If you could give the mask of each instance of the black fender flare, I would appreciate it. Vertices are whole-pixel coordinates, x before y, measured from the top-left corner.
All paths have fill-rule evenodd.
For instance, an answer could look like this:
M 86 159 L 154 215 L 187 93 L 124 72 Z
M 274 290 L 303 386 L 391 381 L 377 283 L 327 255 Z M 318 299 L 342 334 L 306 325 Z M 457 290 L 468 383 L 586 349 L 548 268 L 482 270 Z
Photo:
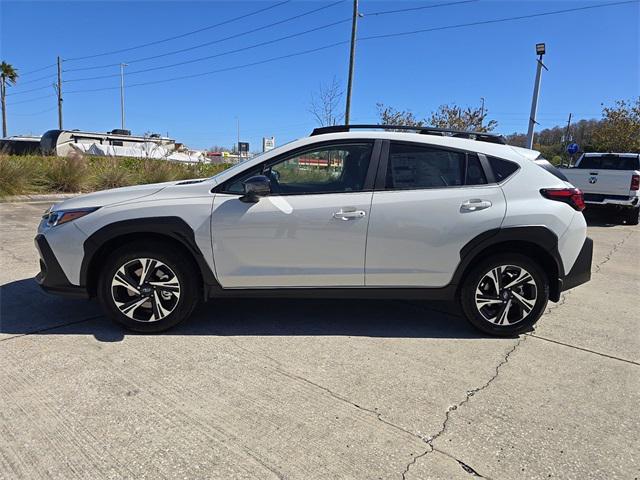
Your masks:
M 531 244 L 542 249 L 551 259 L 556 270 L 555 275 L 549 275 L 550 289 L 550 298 L 553 302 L 558 300 L 562 287 L 562 281 L 565 275 L 562 261 L 558 248 L 558 236 L 546 226 L 538 225 L 518 226 L 498 228 L 486 231 L 470 240 L 460 251 L 460 262 L 450 283 L 457 286 L 462 282 L 465 273 L 482 252 L 501 243 L 518 242 L 522 244 Z
M 152 217 L 123 220 L 109 224 L 92 233 L 84 242 L 84 255 L 80 271 L 80 285 L 88 286 L 90 268 L 97 254 L 107 242 L 123 236 L 132 234 L 141 235 L 148 233 L 161 235 L 172 239 L 178 242 L 186 248 L 192 256 L 199 269 L 200 273 L 205 284 L 217 284 L 216 278 L 195 240 L 195 234 L 193 230 L 182 218 L 172 216 Z

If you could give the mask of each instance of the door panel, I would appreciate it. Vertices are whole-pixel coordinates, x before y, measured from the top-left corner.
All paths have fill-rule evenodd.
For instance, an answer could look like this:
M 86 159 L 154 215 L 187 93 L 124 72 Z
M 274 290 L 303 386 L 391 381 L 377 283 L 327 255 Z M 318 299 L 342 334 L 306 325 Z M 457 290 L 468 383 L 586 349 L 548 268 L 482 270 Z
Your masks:
M 367 239 L 365 281 L 367 286 L 405 286 L 442 287 L 449 283 L 460 260 L 459 254 L 462 247 L 474 237 L 488 230 L 500 227 L 505 214 L 506 207 L 502 190 L 496 185 L 411 190 L 379 191 L 374 193 Z
M 364 261 L 366 234 L 372 196 L 372 192 L 347 192 L 303 195 L 273 195 L 262 198 L 256 203 L 244 203 L 235 195 L 219 193 L 215 196 L 211 222 L 215 268 L 218 279 L 224 288 L 364 286 Z

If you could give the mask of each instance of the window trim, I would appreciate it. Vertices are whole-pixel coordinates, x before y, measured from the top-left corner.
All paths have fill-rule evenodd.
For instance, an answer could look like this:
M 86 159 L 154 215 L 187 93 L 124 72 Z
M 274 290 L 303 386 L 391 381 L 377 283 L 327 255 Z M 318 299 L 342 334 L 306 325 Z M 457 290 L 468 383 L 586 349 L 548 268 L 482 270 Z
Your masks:
M 280 193 L 275 194 L 272 196 L 292 196 L 311 195 L 348 194 L 370 192 L 374 190 L 374 180 L 380 159 L 382 140 L 369 138 L 348 138 L 350 139 L 324 141 L 306 145 L 283 153 L 245 169 L 213 188 L 211 193 L 219 193 L 241 197 L 243 193 L 225 191 L 227 187 L 246 174 L 247 170 L 258 168 L 262 170 L 300 154 L 320 148 L 353 144 L 370 144 L 372 147 L 369 165 L 362 190 L 352 191 L 318 192 L 302 192 Z
M 388 192 L 399 191 L 438 190 L 456 188 L 479 188 L 497 184 L 493 172 L 485 155 L 478 152 L 420 142 L 416 142 L 397 140 L 384 140 L 375 185 L 375 190 Z M 468 185 L 466 184 L 439 187 L 391 188 L 386 188 L 386 176 L 389 160 L 391 143 L 403 145 L 436 149 L 449 152 L 462 153 L 466 155 L 476 155 L 480 162 L 481 167 L 488 183 Z M 465 162 L 464 180 L 466 183 L 466 170 L 469 161 Z

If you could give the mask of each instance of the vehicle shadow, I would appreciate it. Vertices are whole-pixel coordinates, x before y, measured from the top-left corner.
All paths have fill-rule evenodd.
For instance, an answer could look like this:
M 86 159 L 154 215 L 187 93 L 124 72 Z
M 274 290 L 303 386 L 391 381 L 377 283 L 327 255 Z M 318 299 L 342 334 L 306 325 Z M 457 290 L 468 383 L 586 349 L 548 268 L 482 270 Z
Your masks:
M 615 214 L 615 211 L 601 208 L 593 208 L 589 207 L 583 211 L 584 216 L 588 226 L 611 227 L 621 225 L 625 225 L 618 215 Z
M 398 300 L 294 299 L 220 299 L 200 305 L 189 320 L 160 335 L 265 336 L 352 336 L 414 338 L 484 338 L 474 329 L 457 313 L 457 307 L 449 303 Z M 122 341 L 127 335 L 140 335 L 125 330 L 104 317 L 96 301 L 69 299 L 43 293 L 32 278 L 11 282 L 0 287 L 0 338 L 16 335 L 34 334 L 47 335 L 93 335 L 98 341 L 111 342 Z

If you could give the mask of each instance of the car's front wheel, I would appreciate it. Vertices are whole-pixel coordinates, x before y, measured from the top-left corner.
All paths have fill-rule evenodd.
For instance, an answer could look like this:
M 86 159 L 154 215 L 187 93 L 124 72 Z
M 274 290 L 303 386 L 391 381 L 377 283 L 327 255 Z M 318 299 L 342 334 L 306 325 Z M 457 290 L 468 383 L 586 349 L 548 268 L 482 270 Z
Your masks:
M 132 330 L 146 333 L 163 331 L 176 325 L 187 318 L 192 312 L 198 301 L 198 290 L 197 277 L 191 261 L 186 254 L 179 250 L 160 243 L 136 243 L 121 246 L 107 258 L 100 274 L 97 292 L 99 300 L 108 316 L 115 321 Z
M 491 256 L 473 268 L 465 279 L 461 291 L 461 302 L 464 313 L 470 323 L 483 332 L 500 336 L 512 336 L 531 329 L 543 313 L 548 301 L 549 293 L 549 284 L 546 276 L 537 263 L 522 255 L 516 253 Z

